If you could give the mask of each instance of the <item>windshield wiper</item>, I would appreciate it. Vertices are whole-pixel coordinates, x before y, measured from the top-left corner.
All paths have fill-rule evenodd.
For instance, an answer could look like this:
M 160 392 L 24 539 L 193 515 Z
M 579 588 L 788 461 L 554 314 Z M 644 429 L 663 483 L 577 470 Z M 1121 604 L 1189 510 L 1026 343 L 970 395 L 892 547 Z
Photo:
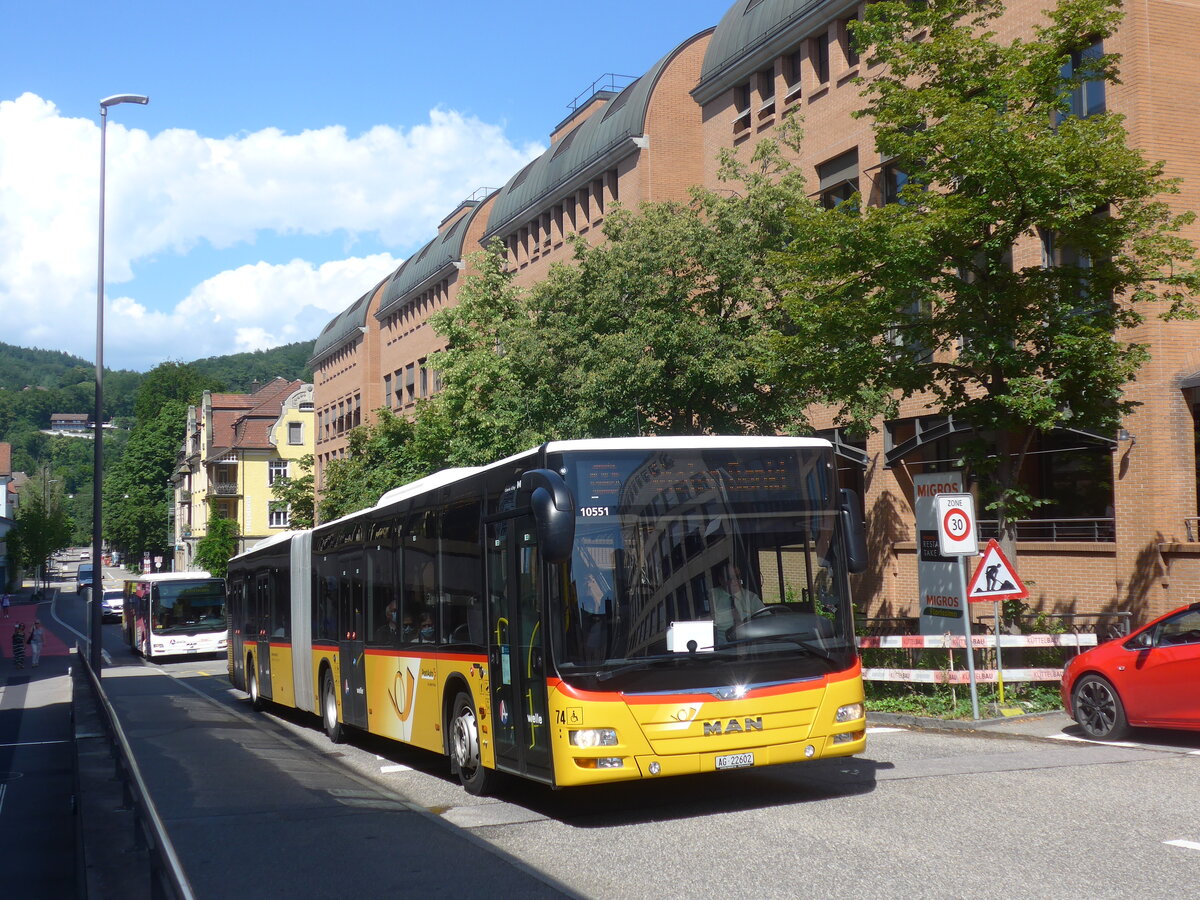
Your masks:
M 796 646 L 836 666 L 837 660 L 834 654 L 817 644 L 797 636 L 769 636 L 761 637 L 745 638 L 726 642 L 714 649 L 719 653 L 728 648 L 750 644 L 777 643 L 784 643 Z
M 654 668 L 667 664 L 677 664 L 680 659 L 691 659 L 696 654 L 677 654 L 673 655 L 638 661 L 610 670 L 604 670 L 597 672 L 595 676 L 598 681 L 605 681 L 626 673 Z

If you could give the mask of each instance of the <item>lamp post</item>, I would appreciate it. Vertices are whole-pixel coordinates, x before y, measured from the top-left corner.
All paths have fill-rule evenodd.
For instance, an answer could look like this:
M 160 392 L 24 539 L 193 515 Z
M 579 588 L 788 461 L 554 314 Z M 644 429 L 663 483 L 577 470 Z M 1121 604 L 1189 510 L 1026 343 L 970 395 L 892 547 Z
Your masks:
M 89 645 L 88 660 L 97 678 L 101 675 L 101 656 L 103 577 L 102 542 L 102 480 L 103 458 L 102 412 L 104 280 L 105 191 L 106 123 L 108 107 L 125 103 L 148 104 L 148 96 L 129 94 L 118 94 L 100 100 L 100 173 L 97 308 L 96 313 L 96 351 L 94 420 L 93 523 L 92 547 L 93 579 L 89 594 L 88 635 Z

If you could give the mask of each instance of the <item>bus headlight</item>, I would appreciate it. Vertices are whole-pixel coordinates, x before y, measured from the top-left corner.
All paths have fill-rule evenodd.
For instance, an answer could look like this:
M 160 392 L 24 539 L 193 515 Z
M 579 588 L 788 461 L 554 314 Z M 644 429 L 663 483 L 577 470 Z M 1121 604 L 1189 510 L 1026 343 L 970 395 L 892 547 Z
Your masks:
M 569 731 L 569 740 L 571 745 L 582 748 L 589 748 L 601 746 L 616 746 L 618 742 L 615 729 L 586 729 Z
M 855 703 L 839 707 L 835 716 L 836 723 L 844 723 L 858 720 L 864 718 L 864 707 L 862 703 Z

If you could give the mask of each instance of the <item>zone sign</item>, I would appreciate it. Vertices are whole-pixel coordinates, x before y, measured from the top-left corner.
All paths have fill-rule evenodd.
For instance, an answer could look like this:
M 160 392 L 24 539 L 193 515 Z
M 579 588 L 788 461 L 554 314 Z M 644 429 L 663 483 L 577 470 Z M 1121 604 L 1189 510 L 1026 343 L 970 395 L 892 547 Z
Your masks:
M 935 511 L 938 525 L 939 549 L 942 556 L 958 556 L 977 555 L 978 547 L 973 499 L 970 493 L 957 494 L 937 494 L 934 498 Z

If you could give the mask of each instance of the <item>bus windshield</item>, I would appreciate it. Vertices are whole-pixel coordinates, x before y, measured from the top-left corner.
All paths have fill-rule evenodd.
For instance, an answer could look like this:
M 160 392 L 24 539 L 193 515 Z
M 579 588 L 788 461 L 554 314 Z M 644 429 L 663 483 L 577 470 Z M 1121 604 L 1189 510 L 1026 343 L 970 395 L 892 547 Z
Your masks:
M 154 632 L 158 634 L 220 632 L 226 629 L 224 585 L 222 579 L 207 579 L 198 581 L 160 582 L 154 585 L 152 620 Z
M 825 448 L 714 449 L 710 450 L 625 451 L 589 457 L 586 452 L 564 454 L 562 466 L 577 503 L 575 550 L 569 563 L 562 566 L 550 592 L 555 664 L 563 679 L 584 678 L 593 689 L 676 690 L 702 683 L 745 684 L 813 678 L 849 668 L 855 661 L 852 616 L 837 520 L 832 452 Z

